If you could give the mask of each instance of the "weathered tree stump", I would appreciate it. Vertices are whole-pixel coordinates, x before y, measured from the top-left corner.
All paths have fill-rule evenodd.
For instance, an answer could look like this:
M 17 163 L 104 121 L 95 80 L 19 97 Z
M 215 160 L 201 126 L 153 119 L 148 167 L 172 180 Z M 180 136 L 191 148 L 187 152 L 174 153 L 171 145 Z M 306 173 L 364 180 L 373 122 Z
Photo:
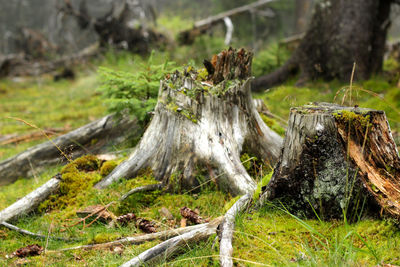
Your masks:
M 211 178 L 215 178 L 220 187 L 234 194 L 241 194 L 251 191 L 255 188 L 255 183 L 245 170 L 240 160 L 240 153 L 244 150 L 273 165 L 278 158 L 281 144 L 281 137 L 267 127 L 259 116 L 251 96 L 250 87 L 251 62 L 252 54 L 241 50 L 228 49 L 213 57 L 212 62 L 205 61 L 206 69 L 197 70 L 189 66 L 183 73 L 177 72 L 168 76 L 161 82 L 155 114 L 142 139 L 129 159 L 116 168 L 111 174 L 97 184 L 96 188 L 103 188 L 123 177 L 134 177 L 141 169 L 150 168 L 157 179 L 161 180 L 164 185 L 173 187 L 177 185 L 192 188 L 199 184 L 196 178 L 196 169 L 200 166 L 204 166 L 209 171 Z
M 312 216 L 316 213 L 325 218 L 338 218 L 346 214 L 348 219 L 364 210 L 375 211 L 380 207 L 380 211 L 398 218 L 400 217 L 400 159 L 384 112 L 370 109 L 344 107 L 333 104 L 321 103 L 292 109 L 281 155 L 270 182 L 264 190 L 261 201 L 279 199 L 286 205 L 296 211 L 301 211 L 308 216 Z

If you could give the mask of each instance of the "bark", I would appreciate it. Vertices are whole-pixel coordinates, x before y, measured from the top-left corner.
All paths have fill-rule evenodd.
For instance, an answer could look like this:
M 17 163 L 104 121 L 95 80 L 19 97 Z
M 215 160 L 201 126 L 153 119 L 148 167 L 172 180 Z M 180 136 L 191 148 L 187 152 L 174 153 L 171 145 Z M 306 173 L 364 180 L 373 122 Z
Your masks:
M 307 26 L 308 16 L 309 15 L 312 4 L 312 0 L 298 0 L 296 1 L 295 14 L 295 21 L 294 30 L 297 34 L 305 32 L 307 30 Z
M 84 154 L 91 153 L 97 153 L 102 151 L 107 148 L 107 145 L 120 143 L 124 141 L 131 135 L 138 135 L 140 129 L 135 120 L 131 120 L 126 118 L 121 120 L 120 122 L 116 122 L 113 115 L 108 115 L 94 122 L 88 124 L 66 134 L 46 142 L 33 147 L 15 156 L 0 162 L 0 186 L 11 183 L 21 177 L 26 177 L 39 170 L 47 166 L 61 163 L 66 161 L 66 154 L 71 160 Z
M 136 257 L 125 263 L 120 266 L 124 267 L 139 266 L 145 264 L 153 264 L 158 260 L 162 259 L 166 259 L 173 255 L 180 250 L 185 247 L 203 240 L 216 233 L 216 229 L 219 223 L 214 221 L 211 223 L 209 223 L 200 228 L 184 234 L 175 237 L 163 242 L 148 250 L 147 250 Z
M 400 215 L 400 159 L 384 112 L 370 109 L 344 107 L 332 104 L 321 103 L 315 106 L 306 106 L 302 108 L 292 108 L 281 156 L 269 184 L 263 190 L 261 201 L 279 199 L 294 211 L 299 211 L 308 216 L 318 215 L 324 218 L 339 218 L 345 214 L 349 220 L 353 216 L 357 216 L 363 211 L 377 213 L 375 208 L 380 207 L 381 211 L 398 219 Z
M 338 1 L 323 0 L 316 3 L 313 17 L 305 36 L 297 50 L 289 61 L 300 69 L 300 83 L 317 78 L 322 78 L 326 80 L 337 79 L 344 81 L 348 81 L 352 72 L 353 62 L 357 63 L 356 79 L 367 79 L 373 74 L 381 71 L 386 37 L 389 24 L 389 17 L 392 0 L 368 0 Z M 291 76 L 291 72 L 295 69 L 289 68 L 286 64 L 278 70 L 256 79 L 254 83 L 254 89 L 259 91 L 282 82 Z
M 208 31 L 214 26 L 220 23 L 223 23 L 225 18 L 229 18 L 243 13 L 245 12 L 249 12 L 275 0 L 260 0 L 253 3 L 238 7 L 207 18 L 201 20 L 194 23 L 192 29 L 186 30 L 179 33 L 178 39 L 180 43 L 184 45 L 188 45 L 192 44 L 197 37 L 204 34 Z M 228 30 L 229 32 L 229 28 L 227 26 Z
M 250 90 L 251 55 L 242 50 L 238 51 L 230 50 L 221 53 L 213 59 L 213 72 L 209 72 L 208 81 L 199 81 L 197 72 L 191 68 L 183 73 L 176 72 L 161 82 L 158 101 L 155 110 L 155 115 L 133 154 L 111 173 L 96 185 L 97 188 L 104 188 L 123 177 L 135 177 L 140 169 L 150 168 L 156 178 L 160 180 L 171 189 L 177 186 L 184 188 L 192 188 L 198 185 L 196 178 L 196 166 L 203 166 L 212 168 L 214 174 L 218 177 L 217 182 L 222 189 L 230 192 L 235 195 L 249 192 L 255 188 L 255 183 L 247 173 L 240 161 L 240 153 L 245 150 L 272 165 L 276 162 L 280 150 L 281 138 L 264 124 L 254 105 Z
M 232 255 L 233 251 L 232 242 L 236 216 L 241 212 L 252 199 L 252 194 L 246 194 L 239 199 L 227 212 L 224 217 L 224 219 L 220 226 L 220 233 L 221 231 L 220 240 L 220 262 L 221 266 L 226 267 L 233 266 Z
M 7 221 L 12 220 L 24 214 L 26 214 L 38 207 L 39 204 L 59 188 L 60 180 L 60 175 L 58 174 L 52 178 L 47 182 L 32 192 L 1 211 L 0 212 L 0 223 Z

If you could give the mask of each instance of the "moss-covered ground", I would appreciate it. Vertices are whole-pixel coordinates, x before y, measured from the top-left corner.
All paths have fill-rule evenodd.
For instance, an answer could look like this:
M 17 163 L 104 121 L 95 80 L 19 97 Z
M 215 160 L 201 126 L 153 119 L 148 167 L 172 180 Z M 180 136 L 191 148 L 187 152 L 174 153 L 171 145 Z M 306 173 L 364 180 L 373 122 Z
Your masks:
M 35 243 L 47 248 L 48 252 L 39 256 L 27 258 L 27 266 L 117 266 L 160 241 L 154 241 L 138 245 L 127 245 L 120 251 L 106 250 L 53 252 L 58 249 L 141 234 L 134 224 L 112 228 L 98 222 L 84 229 L 82 224 L 71 226 L 77 219 L 75 212 L 82 207 L 96 204 L 105 205 L 114 201 L 108 209 L 117 215 L 133 212 L 138 216 L 155 222 L 159 231 L 180 225 L 181 216 L 178 210 L 182 207 L 198 208 L 203 218 L 215 218 L 222 215 L 235 199 L 221 192 L 211 184 L 196 192 L 183 192 L 176 194 L 157 192 L 136 194 L 121 203 L 117 200 L 125 193 L 135 187 L 156 182 L 148 172 L 134 179 L 119 182 L 104 190 L 96 190 L 88 186 L 76 186 L 69 189 L 59 203 L 48 203 L 32 214 L 21 218 L 15 224 L 20 227 L 40 234 L 80 239 L 70 242 L 37 239 L 0 227 L 0 266 L 12 266 L 22 262 L 17 258 L 5 258 L 18 248 Z M 257 265 L 276 266 L 374 266 L 385 263 L 400 265 L 400 231 L 391 221 L 366 218 L 349 225 L 341 221 L 322 222 L 317 219 L 302 220 L 288 213 L 281 207 L 268 206 L 258 210 L 251 210 L 238 218 L 234 236 L 234 260 L 237 266 L 253 266 Z M 107 114 L 98 90 L 97 72 L 84 70 L 79 72 L 76 81 L 53 82 L 50 77 L 22 80 L 0 80 L 0 135 L 28 133 L 37 130 L 21 122 L 7 117 L 16 117 L 42 128 L 75 128 Z M 347 84 L 334 81 L 329 83 L 316 81 L 301 88 L 294 86 L 294 80 L 254 97 L 263 99 L 272 113 L 286 120 L 291 106 L 299 106 L 309 102 L 320 101 L 341 103 L 345 93 L 344 103 L 385 110 L 395 136 L 400 130 L 400 90 L 384 77 L 377 77 L 353 86 L 351 95 Z M 187 246 L 182 253 L 160 264 L 175 266 L 218 266 L 218 243 L 213 235 L 207 241 Z M 0 187 L 0 209 L 4 208 L 46 182 L 51 177 L 62 170 L 63 166 L 54 166 L 30 179 L 21 179 L 13 184 Z M 97 64 L 127 71 L 134 70 L 137 62 L 143 62 L 140 58 L 124 54 L 117 56 L 110 52 Z M 94 170 L 62 171 L 85 179 L 79 183 L 93 183 L 106 174 L 115 166 L 115 162 L 108 162 Z M 40 140 L 0 146 L 0 160 L 14 155 L 35 144 L 45 141 L 45 136 Z M 263 57 L 271 57 L 271 51 L 256 54 L 256 74 L 271 67 L 262 65 Z M 281 123 L 269 118 L 264 118 L 267 124 L 283 135 Z M 188 57 L 181 58 L 186 52 L 194 54 L 190 47 L 181 49 L 176 60 L 179 64 Z M 168 222 L 159 211 L 162 207 L 167 208 L 175 218 Z M 269 177 L 265 172 L 262 176 L 253 171 L 256 180 L 265 183 Z M 207 45 L 207 41 L 200 39 L 196 48 Z M 216 46 L 198 51 L 212 51 Z M 249 162 L 249 155 L 242 160 Z M 164 53 L 160 58 L 165 59 Z

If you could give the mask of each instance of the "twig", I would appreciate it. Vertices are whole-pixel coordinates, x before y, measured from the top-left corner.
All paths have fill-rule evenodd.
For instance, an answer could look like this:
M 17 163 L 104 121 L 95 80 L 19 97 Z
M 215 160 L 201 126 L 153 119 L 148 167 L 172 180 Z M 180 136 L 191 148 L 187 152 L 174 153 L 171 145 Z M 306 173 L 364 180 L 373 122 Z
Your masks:
M 83 229 L 88 227 L 96 221 L 101 217 L 101 212 L 102 212 L 108 208 L 111 204 L 116 203 L 113 201 L 111 202 L 100 209 L 94 211 L 85 217 L 78 220 L 77 222 L 65 227 L 69 228 L 77 225 L 82 222 L 83 222 Z M 100 213 L 96 218 L 87 225 L 86 224 L 86 220 L 94 215 L 98 214 L 99 213 Z
M 167 258 L 177 252 L 181 247 L 193 242 L 197 242 L 204 239 L 208 238 L 212 234 L 216 233 L 216 229 L 221 221 L 221 217 L 207 224 L 205 224 L 199 228 L 167 240 L 145 251 L 136 257 L 127 262 L 119 267 L 123 267 L 138 266 L 145 263 L 153 262 L 161 258 Z
M 106 248 L 118 245 L 138 244 L 157 239 L 163 240 L 180 235 L 205 227 L 208 223 L 204 224 L 190 226 L 188 227 L 169 230 L 148 234 L 130 237 L 123 238 L 118 240 L 105 243 L 88 245 L 76 246 L 77 247 L 66 248 L 54 251 L 50 251 L 48 252 L 65 251 L 81 249 L 93 249 Z
M 131 195 L 135 193 L 141 192 L 145 192 L 158 190 L 162 188 L 162 183 L 157 183 L 159 184 L 154 184 L 142 186 L 135 188 L 131 190 L 122 196 L 119 200 L 120 201 L 122 201 L 129 197 Z
M 29 231 L 18 227 L 13 225 L 6 222 L 2 222 L 0 225 L 1 225 L 11 230 L 13 230 L 19 232 L 19 233 L 31 236 L 42 239 L 46 239 L 47 237 L 47 236 L 35 233 Z M 80 239 L 71 239 L 59 237 L 56 237 L 48 235 L 48 238 L 55 240 L 70 241 L 76 241 Z

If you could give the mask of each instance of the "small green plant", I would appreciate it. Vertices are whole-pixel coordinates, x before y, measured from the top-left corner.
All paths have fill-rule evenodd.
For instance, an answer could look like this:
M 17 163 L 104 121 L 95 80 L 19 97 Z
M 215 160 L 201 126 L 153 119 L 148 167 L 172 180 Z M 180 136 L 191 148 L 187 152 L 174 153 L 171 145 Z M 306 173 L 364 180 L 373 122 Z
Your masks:
M 109 112 L 114 112 L 118 115 L 125 113 L 135 116 L 140 122 L 145 122 L 149 119 L 149 114 L 154 108 L 157 101 L 157 97 L 160 81 L 167 73 L 171 73 L 177 69 L 174 62 L 166 61 L 162 64 L 154 64 L 153 60 L 154 56 L 154 50 L 150 56 L 147 62 L 139 64 L 139 70 L 133 73 L 121 71 L 116 71 L 103 67 L 99 68 L 102 84 L 100 89 L 107 100 L 108 108 Z

